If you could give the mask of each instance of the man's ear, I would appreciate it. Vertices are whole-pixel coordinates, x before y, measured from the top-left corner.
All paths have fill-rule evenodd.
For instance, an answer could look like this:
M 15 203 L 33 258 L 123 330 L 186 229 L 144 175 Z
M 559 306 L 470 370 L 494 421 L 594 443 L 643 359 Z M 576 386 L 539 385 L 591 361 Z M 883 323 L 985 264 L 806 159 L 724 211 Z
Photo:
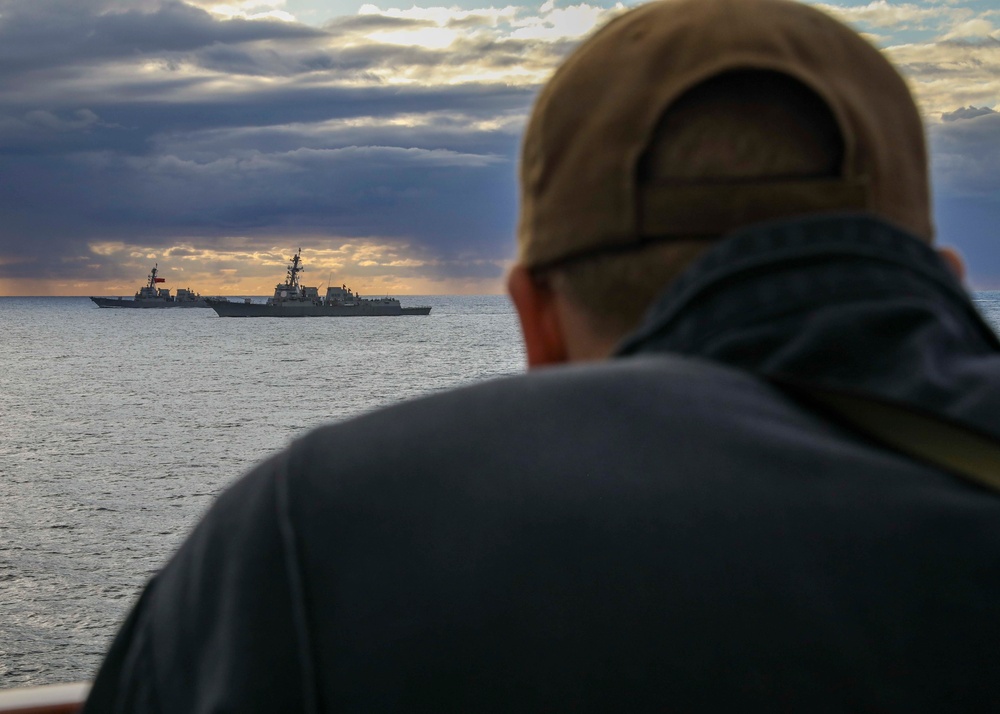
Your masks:
M 938 254 L 959 281 L 963 281 L 965 276 L 965 267 L 964 262 L 961 256 L 955 249 L 948 247 L 937 248 Z
M 524 266 L 518 264 L 513 267 L 508 275 L 507 284 L 508 291 L 518 313 L 527 354 L 528 368 L 565 362 L 568 360 L 568 351 L 564 332 L 556 302 L 556 296 L 546 283 L 536 280 Z

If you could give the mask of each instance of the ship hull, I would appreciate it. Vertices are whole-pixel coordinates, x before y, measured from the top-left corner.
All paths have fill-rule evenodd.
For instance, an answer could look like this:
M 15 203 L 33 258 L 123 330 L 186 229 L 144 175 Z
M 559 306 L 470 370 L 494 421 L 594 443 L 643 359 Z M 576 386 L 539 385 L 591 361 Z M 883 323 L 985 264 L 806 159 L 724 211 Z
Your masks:
M 206 300 L 164 301 L 165 300 L 140 300 L 119 298 L 91 297 L 90 299 L 101 308 L 159 309 L 172 308 L 209 308 L 210 306 Z
M 347 305 L 296 305 L 292 304 L 278 305 L 259 303 L 243 303 L 212 300 L 209 305 L 221 317 L 347 317 L 421 315 L 428 315 L 432 308 L 427 306 L 413 307 L 402 307 L 398 305 L 373 304 Z

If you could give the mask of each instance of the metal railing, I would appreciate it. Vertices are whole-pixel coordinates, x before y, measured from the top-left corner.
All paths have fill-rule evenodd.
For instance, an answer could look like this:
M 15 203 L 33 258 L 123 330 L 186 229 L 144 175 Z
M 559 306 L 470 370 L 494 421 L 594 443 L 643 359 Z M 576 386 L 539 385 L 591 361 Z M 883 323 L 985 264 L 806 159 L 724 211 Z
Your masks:
M 61 684 L 0 690 L 0 714 L 76 714 L 80 709 L 89 692 L 91 686 L 89 682 L 79 682 L 77 683 Z

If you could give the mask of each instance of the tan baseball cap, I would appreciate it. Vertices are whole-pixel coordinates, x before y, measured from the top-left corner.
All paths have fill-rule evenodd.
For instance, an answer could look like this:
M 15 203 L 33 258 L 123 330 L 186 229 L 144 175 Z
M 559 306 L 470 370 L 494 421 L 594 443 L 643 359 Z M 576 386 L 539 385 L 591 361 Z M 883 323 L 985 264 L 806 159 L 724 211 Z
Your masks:
M 617 16 L 574 51 L 540 93 L 525 134 L 522 154 L 518 260 L 527 267 L 541 267 L 583 256 L 681 236 L 718 235 L 750 223 L 808 213 L 839 211 L 872 212 L 929 241 L 932 233 L 923 125 L 906 83 L 885 57 L 854 31 L 819 10 L 791 0 L 658 0 Z M 663 114 L 685 92 L 713 77 L 735 70 L 762 70 L 785 74 L 809 87 L 830 109 L 842 133 L 844 157 L 839 178 L 767 181 L 639 183 L 637 172 Z

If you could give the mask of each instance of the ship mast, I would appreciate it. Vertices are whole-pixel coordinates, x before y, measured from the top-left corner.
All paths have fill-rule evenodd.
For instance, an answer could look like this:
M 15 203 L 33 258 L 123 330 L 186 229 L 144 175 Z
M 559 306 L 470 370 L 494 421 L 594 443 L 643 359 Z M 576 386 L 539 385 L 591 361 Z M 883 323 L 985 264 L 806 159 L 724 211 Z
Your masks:
M 155 287 L 158 263 L 156 263 L 150 273 L 148 277 L 148 282 L 147 287 L 151 289 Z
M 287 282 L 288 288 L 292 290 L 298 290 L 298 274 L 304 270 L 300 263 L 301 246 L 298 251 L 294 256 L 288 269 Z

